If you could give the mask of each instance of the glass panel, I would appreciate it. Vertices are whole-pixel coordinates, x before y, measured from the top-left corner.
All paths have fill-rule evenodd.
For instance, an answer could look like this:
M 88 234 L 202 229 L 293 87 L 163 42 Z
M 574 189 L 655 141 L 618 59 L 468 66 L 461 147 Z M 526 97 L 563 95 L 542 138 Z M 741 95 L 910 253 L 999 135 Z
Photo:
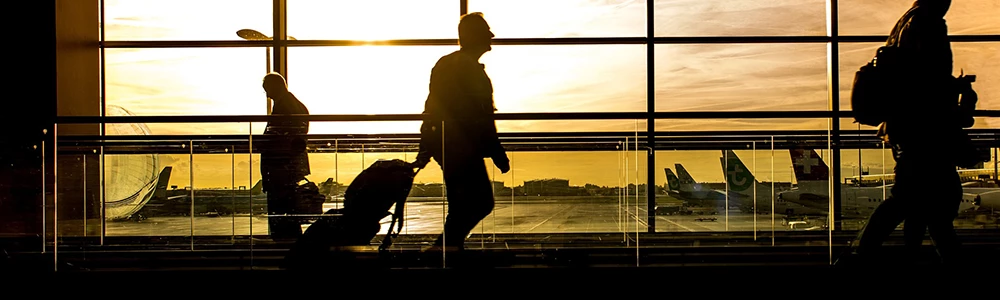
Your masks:
M 635 232 L 637 208 L 641 221 L 645 223 L 646 206 L 645 189 L 645 160 L 642 155 L 639 162 L 635 158 L 636 151 L 544 151 L 516 152 L 511 174 L 500 174 L 499 170 L 493 169 L 496 185 L 497 208 L 473 231 L 488 234 L 506 233 L 521 234 Z M 639 230 L 645 230 L 645 224 L 640 224 Z
M 738 150 L 739 154 L 728 150 L 693 151 L 689 150 L 658 151 L 657 161 L 663 175 L 657 176 L 659 181 L 667 187 L 665 194 L 657 199 L 657 232 L 741 231 L 746 232 L 766 231 L 770 232 L 772 228 L 770 219 L 772 198 L 770 194 L 773 174 L 785 173 L 787 179 L 788 170 L 771 170 L 771 151 Z M 744 184 L 746 178 L 757 179 L 757 185 Z M 788 182 L 777 182 L 777 188 L 787 187 Z M 780 225 L 773 227 L 777 230 L 783 230 Z M 745 178 L 741 172 L 748 172 Z
M 840 34 L 845 35 L 887 35 L 901 16 L 913 5 L 914 1 L 878 0 L 844 0 L 839 2 L 840 12 Z M 1000 33 L 1000 22 L 993 16 L 1000 15 L 1000 3 L 993 1 L 953 1 L 945 18 L 948 24 L 950 34 L 957 35 L 969 35 L 992 34 Z
M 786 119 L 678 119 L 658 121 L 656 127 L 656 131 L 681 131 L 686 132 L 709 131 L 742 131 L 765 130 L 828 130 L 830 126 L 828 119 L 807 119 L 790 118 Z
M 877 207 L 891 194 L 890 187 L 885 185 L 893 183 L 893 169 L 895 163 L 890 150 L 884 148 L 885 145 L 880 145 L 876 149 L 841 149 L 841 180 L 842 184 L 841 195 L 842 224 L 844 230 L 860 230 Z
M 0 222 L 0 240 L 3 240 L 4 259 L 18 257 L 22 254 L 33 255 L 50 250 L 51 236 L 51 217 L 46 211 L 52 207 L 51 199 L 52 181 L 50 177 L 52 164 L 52 134 L 47 125 L 39 126 L 26 126 L 22 123 L 15 128 L 12 136 L 8 134 L 0 151 L 0 179 L 3 183 L 0 189 Z M 16 121 L 8 124 L 24 122 L 23 116 Z M 9 268 L 13 266 L 5 262 L 4 266 Z M 42 125 L 41 121 L 36 125 Z
M 105 39 L 109 41 L 140 40 L 242 40 L 236 33 L 239 29 L 253 29 L 270 36 L 273 30 L 273 0 L 215 0 L 211 1 L 191 0 L 104 0 L 105 23 Z
M 481 59 L 493 84 L 495 104 L 499 113 L 526 112 L 568 112 L 645 111 L 645 47 L 640 45 L 600 45 L 596 46 L 496 46 Z M 409 46 L 386 47 L 380 46 L 360 47 L 315 47 L 293 48 L 289 49 L 289 88 L 308 106 L 312 114 L 415 114 L 423 111 L 431 70 L 439 59 L 457 49 L 453 47 Z
M 654 2 L 655 16 L 655 36 L 662 36 L 814 36 L 826 34 L 826 0 L 788 0 L 772 1 L 732 0 L 659 0 Z
M 499 1 L 469 0 L 468 5 L 468 12 L 482 12 L 497 38 L 547 38 L 570 37 L 637 37 L 646 36 L 646 1 L 597 1 L 577 0 L 547 1 L 513 0 Z
M 729 44 L 723 45 L 710 44 L 706 45 L 656 45 L 656 111 L 749 111 L 828 110 L 828 98 L 826 60 L 826 44 Z
M 288 34 L 300 40 L 372 40 L 395 39 L 429 39 L 456 38 L 459 18 L 459 3 L 452 0 L 409 1 L 405 0 L 376 1 L 287 0 Z
M 972 43 L 952 42 L 953 58 L 953 75 L 958 76 L 963 73 L 967 75 L 977 75 L 977 79 L 973 86 L 979 97 L 977 109 L 984 110 L 995 110 L 1000 109 L 1000 101 L 996 100 L 1000 93 L 1000 59 L 997 59 L 1000 52 L 1000 43 L 992 42 L 978 42 Z M 876 50 L 883 43 L 845 43 L 840 45 L 840 86 L 841 102 L 840 106 L 842 110 L 849 110 L 851 90 L 855 73 L 859 68 L 869 62 L 874 55 Z
M 106 76 L 108 115 L 113 113 L 112 105 L 137 115 L 262 115 L 267 113 L 267 99 L 261 86 L 266 64 L 266 50 L 258 48 L 193 48 L 189 49 L 166 48 L 162 49 L 106 49 Z M 160 123 L 149 125 L 154 134 L 184 134 L 201 133 L 224 134 L 246 134 L 246 127 L 233 124 L 192 124 Z
M 572 133 L 579 133 L 582 137 L 586 137 L 586 132 L 622 132 L 645 131 L 647 122 L 643 120 L 543 120 L 533 121 L 529 120 L 525 121 L 519 120 L 500 120 L 496 122 L 500 133 L 554 132 L 569 134 Z

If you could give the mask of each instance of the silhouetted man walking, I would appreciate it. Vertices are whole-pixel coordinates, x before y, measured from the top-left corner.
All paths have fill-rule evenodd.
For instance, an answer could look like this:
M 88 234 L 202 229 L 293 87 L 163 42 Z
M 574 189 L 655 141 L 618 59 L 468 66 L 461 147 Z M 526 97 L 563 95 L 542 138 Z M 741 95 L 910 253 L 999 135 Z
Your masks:
M 269 140 L 261 147 L 261 171 L 263 183 L 263 190 L 267 193 L 268 209 L 269 215 L 292 214 L 298 200 L 295 193 L 298 183 L 311 173 L 304 137 L 297 136 L 307 134 L 309 129 L 309 121 L 268 121 L 264 133 Z M 263 78 L 263 87 L 268 97 L 273 100 L 272 115 L 308 115 L 309 111 L 287 88 L 286 80 L 279 73 L 270 73 Z M 293 217 L 268 217 L 271 237 L 275 239 L 296 239 L 302 234 L 300 222 Z
M 963 127 L 971 116 L 959 109 L 957 82 L 952 73 L 952 53 L 944 17 L 950 6 L 951 0 L 918 0 L 898 21 L 890 37 L 890 44 L 894 43 L 898 46 L 899 80 L 896 111 L 883 125 L 879 133 L 891 145 L 895 162 L 895 183 L 891 190 L 892 195 L 875 210 L 859 237 L 855 251 L 863 260 L 870 261 L 885 240 L 898 225 L 905 220 L 904 232 L 908 253 L 917 255 L 925 233 L 928 229 L 943 261 L 947 263 L 955 259 L 959 242 L 953 226 L 962 197 L 962 187 L 956 168 L 958 154 L 954 149 Z
M 474 227 L 484 218 L 491 213 L 495 205 L 491 183 L 483 160 L 486 156 L 492 158 L 495 165 L 504 173 L 509 171 L 509 160 L 498 138 L 494 115 L 495 110 L 492 83 L 479 59 L 484 53 L 491 50 L 491 41 L 494 36 L 481 13 L 470 13 L 462 17 L 458 27 L 461 49 L 439 59 L 431 73 L 428 96 L 425 103 L 424 120 L 421 129 L 421 144 L 415 167 L 423 168 L 432 158 L 442 166 L 449 209 L 443 232 L 430 250 L 439 250 L 443 246 L 453 250 L 463 250 L 465 239 Z

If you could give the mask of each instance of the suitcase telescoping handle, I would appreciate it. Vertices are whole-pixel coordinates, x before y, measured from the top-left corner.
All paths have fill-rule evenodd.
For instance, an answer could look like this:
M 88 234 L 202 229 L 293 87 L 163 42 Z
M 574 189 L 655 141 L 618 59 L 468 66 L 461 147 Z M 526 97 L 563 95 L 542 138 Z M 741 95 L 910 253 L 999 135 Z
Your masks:
M 402 229 L 403 225 L 403 220 L 402 216 L 404 209 L 405 204 L 405 200 L 396 204 L 394 212 L 392 214 L 392 220 L 389 227 L 388 226 L 388 231 L 381 244 L 379 247 L 379 251 L 383 251 L 387 250 L 392 243 L 394 238 L 398 236 Z M 417 167 L 413 172 L 412 177 L 415 177 L 423 167 Z

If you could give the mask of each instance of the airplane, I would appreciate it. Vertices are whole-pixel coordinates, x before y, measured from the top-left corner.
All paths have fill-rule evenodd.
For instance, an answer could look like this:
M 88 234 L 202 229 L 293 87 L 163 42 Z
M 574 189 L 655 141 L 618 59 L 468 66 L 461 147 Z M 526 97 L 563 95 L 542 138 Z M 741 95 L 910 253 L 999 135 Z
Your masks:
M 797 185 L 790 190 L 778 193 L 778 198 L 784 201 L 800 204 L 806 207 L 812 208 L 821 215 L 828 215 L 830 186 L 829 181 L 829 168 L 815 150 L 790 149 L 789 153 L 792 161 Z M 841 185 L 842 205 L 842 218 L 866 218 L 890 195 L 890 191 L 893 184 L 886 184 L 879 186 L 863 186 Z M 963 198 L 959 208 L 959 213 L 976 207 L 975 200 L 977 195 L 989 188 L 974 188 L 963 193 Z M 799 212 L 785 212 L 794 214 Z
M 213 217 L 232 214 L 243 215 L 253 214 L 257 215 L 266 213 L 267 207 L 267 193 L 263 191 L 262 180 L 258 180 L 249 190 L 243 189 L 189 189 L 175 189 L 167 190 L 164 182 L 157 190 L 145 206 L 128 218 L 132 220 L 141 220 L 149 217 L 168 216 L 189 216 L 192 212 L 197 216 L 204 216 Z M 318 184 L 319 192 L 327 197 L 327 203 L 339 193 L 343 194 L 343 187 L 330 179 Z M 165 182 L 169 174 L 159 179 Z M 191 202 L 192 193 L 194 197 L 194 205 Z
M 701 201 L 705 200 L 720 201 L 724 201 L 726 197 L 725 193 L 713 189 L 707 188 L 696 182 L 681 164 L 675 164 L 675 168 L 678 172 L 680 176 L 676 176 L 669 168 L 664 168 L 666 175 L 669 189 L 667 189 L 668 195 L 681 200 L 690 201 Z
M 152 200 L 158 197 L 165 197 L 165 192 L 170 176 L 172 170 L 172 166 L 167 166 L 162 169 L 160 173 L 149 182 L 129 196 L 122 199 L 112 200 L 111 201 L 105 200 L 104 207 L 106 219 L 111 221 L 128 220 L 133 215 L 140 210 Z
M 726 180 L 727 193 L 730 201 L 734 202 L 742 211 L 750 212 L 755 211 L 759 214 L 769 214 L 772 210 L 772 202 L 775 213 L 782 213 L 787 215 L 791 212 L 815 212 L 815 208 L 808 207 L 782 200 L 773 190 L 772 186 L 756 180 L 755 176 L 732 150 L 723 150 L 723 154 L 720 160 Z

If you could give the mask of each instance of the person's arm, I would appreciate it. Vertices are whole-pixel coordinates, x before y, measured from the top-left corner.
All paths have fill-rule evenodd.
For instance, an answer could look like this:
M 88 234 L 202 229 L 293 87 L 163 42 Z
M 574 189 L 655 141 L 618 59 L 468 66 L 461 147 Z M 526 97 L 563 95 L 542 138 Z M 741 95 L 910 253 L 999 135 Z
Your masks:
M 470 76 L 462 76 L 466 81 L 462 85 L 466 88 L 462 89 L 463 95 L 470 105 L 469 110 L 469 117 L 475 118 L 475 124 L 480 124 L 481 127 L 479 133 L 483 136 L 480 140 L 484 145 L 488 155 L 503 174 L 510 170 L 509 159 L 499 139 L 495 116 L 496 108 L 494 102 L 492 84 L 490 79 L 480 65 L 476 64 L 467 65 L 465 71 Z

